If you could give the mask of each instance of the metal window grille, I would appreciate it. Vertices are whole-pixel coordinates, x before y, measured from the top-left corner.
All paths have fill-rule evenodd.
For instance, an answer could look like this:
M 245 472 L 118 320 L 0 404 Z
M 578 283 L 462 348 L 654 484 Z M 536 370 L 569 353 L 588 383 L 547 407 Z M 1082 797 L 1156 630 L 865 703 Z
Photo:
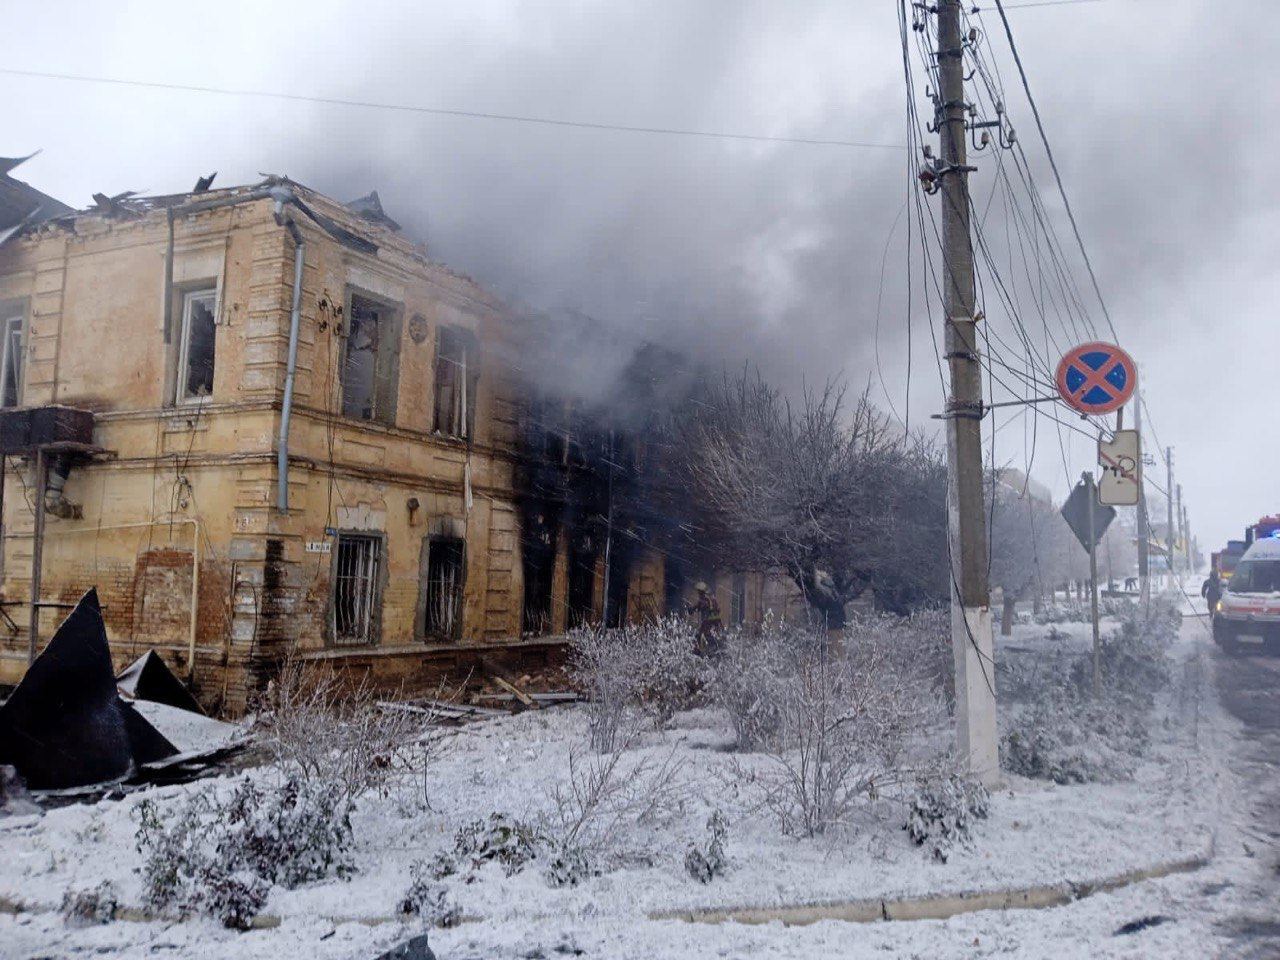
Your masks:
M 425 599 L 424 623 L 427 634 L 456 639 L 461 629 L 461 603 L 464 580 L 465 558 L 465 544 L 461 539 L 442 538 L 431 541 L 428 550 L 427 587 Z
M 340 645 L 356 645 L 372 642 L 378 577 L 381 559 L 381 541 L 379 537 L 345 534 L 339 534 L 337 541 L 334 581 L 334 642 Z

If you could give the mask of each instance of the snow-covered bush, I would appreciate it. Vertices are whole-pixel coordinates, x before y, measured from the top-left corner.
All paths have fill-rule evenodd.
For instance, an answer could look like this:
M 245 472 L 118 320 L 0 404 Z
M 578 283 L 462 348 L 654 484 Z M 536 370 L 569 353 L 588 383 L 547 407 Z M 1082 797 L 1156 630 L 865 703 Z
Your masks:
M 119 907 L 117 892 L 111 881 L 104 881 L 95 887 L 84 889 L 69 889 L 64 893 L 60 908 L 60 913 L 66 923 L 73 926 L 85 926 L 109 923 L 114 920 Z
M 571 887 L 601 873 L 600 867 L 589 851 L 581 847 L 569 846 L 560 846 L 552 849 L 548 854 L 544 876 L 551 887 Z
M 545 841 L 535 826 L 527 822 L 513 819 L 501 813 L 493 813 L 486 819 L 477 819 L 460 826 L 455 833 L 453 846 L 446 860 L 437 861 L 437 877 L 454 873 L 472 873 L 486 863 L 499 863 L 507 876 L 512 876 L 536 858 Z M 443 875 L 438 872 L 447 862 L 454 867 Z
M 638 827 L 668 824 L 679 810 L 688 789 L 674 751 L 662 759 L 627 757 L 622 749 L 606 755 L 583 758 L 571 752 L 567 777 L 552 789 L 550 810 L 539 826 L 554 855 L 572 862 L 587 863 L 594 874 L 626 857 L 625 846 Z
M 1063 602 L 1054 602 L 1046 603 L 1040 611 L 1033 614 L 1033 619 L 1036 624 L 1043 625 L 1062 623 L 1085 623 L 1091 621 L 1091 613 L 1087 605 L 1076 601 L 1067 600 Z
M 724 634 L 719 655 L 713 664 L 710 691 L 715 703 L 725 711 L 733 728 L 737 750 L 752 751 L 759 748 L 778 732 L 782 720 L 775 687 L 793 667 L 789 632 L 769 616 L 756 634 L 733 629 Z
M 974 821 L 988 817 L 989 792 L 979 783 L 952 776 L 931 781 L 921 782 L 909 803 L 908 816 L 904 828 L 913 842 L 927 849 L 934 859 L 945 863 L 957 847 L 971 846 Z
M 450 897 L 446 888 L 435 881 L 432 865 L 419 860 L 410 865 L 410 883 L 398 906 L 398 912 L 403 916 L 419 917 L 435 927 L 452 927 L 461 921 L 461 911 Z
M 621 631 L 610 631 L 585 627 L 570 632 L 566 672 L 585 697 L 592 748 L 602 753 L 612 753 L 626 740 L 632 727 L 639 694 L 638 680 L 632 669 L 631 652 L 627 647 Z
M 194 793 L 168 815 L 152 800 L 144 800 L 138 807 L 137 849 L 144 854 L 144 900 L 155 909 L 213 915 L 229 926 L 245 929 L 262 906 L 273 883 L 289 887 L 330 876 L 346 877 L 353 871 L 350 802 L 340 790 L 289 779 L 277 789 L 265 789 L 245 778 L 225 798 L 209 793 Z
M 1134 609 L 1122 622 L 1119 630 L 1103 636 L 1100 651 L 1101 686 L 1099 697 L 1093 695 L 1091 654 L 1061 655 L 1029 667 L 1006 670 L 1004 675 L 1017 681 L 1001 688 L 1023 703 L 1006 713 L 1001 748 L 1001 765 L 1016 774 L 1065 784 L 1117 779 L 1130 775 L 1134 760 L 1144 754 L 1149 744 L 1148 721 L 1156 694 L 1170 683 L 1171 662 L 1166 651 L 1177 631 L 1180 615 L 1171 603 L 1153 600 L 1151 617 L 1145 619 Z
M 649 719 L 656 729 L 664 729 L 677 711 L 687 706 L 699 688 L 705 668 L 696 651 L 696 630 L 685 618 L 674 616 L 652 622 L 626 625 L 616 630 L 582 628 L 569 633 L 568 675 L 586 696 L 593 749 L 609 754 L 624 743 L 637 710 Z
M 876 796 L 908 779 L 907 769 L 931 760 L 927 738 L 936 732 L 945 713 L 929 664 L 886 619 L 876 617 L 851 620 L 839 645 L 829 643 L 826 633 L 790 626 L 793 666 L 778 679 L 773 689 L 780 718 L 778 732 L 767 740 L 764 751 L 770 763 L 746 775 L 764 789 L 764 803 L 775 813 L 784 832 L 809 837 L 846 822 L 860 798 Z
M 706 884 L 722 874 L 727 866 L 727 857 L 725 847 L 728 831 L 727 821 L 719 810 L 715 810 L 707 820 L 706 827 L 708 834 L 705 846 L 690 844 L 685 857 L 684 863 L 686 871 L 693 879 Z
M 341 791 L 343 801 L 352 801 L 369 792 L 383 793 L 409 768 L 424 743 L 435 742 L 429 716 L 380 706 L 372 688 L 364 681 L 351 685 L 333 672 L 300 663 L 286 662 L 258 705 L 257 734 L 283 778 L 324 791 Z

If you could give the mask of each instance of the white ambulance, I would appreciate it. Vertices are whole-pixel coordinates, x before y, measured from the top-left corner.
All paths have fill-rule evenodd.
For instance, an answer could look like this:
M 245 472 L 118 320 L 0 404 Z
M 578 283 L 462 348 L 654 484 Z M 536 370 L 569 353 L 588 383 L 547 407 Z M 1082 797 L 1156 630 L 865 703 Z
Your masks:
M 1280 650 L 1280 537 L 1270 536 L 1254 542 L 1245 552 L 1228 582 L 1213 614 L 1214 640 L 1229 651 L 1248 645 L 1263 645 Z

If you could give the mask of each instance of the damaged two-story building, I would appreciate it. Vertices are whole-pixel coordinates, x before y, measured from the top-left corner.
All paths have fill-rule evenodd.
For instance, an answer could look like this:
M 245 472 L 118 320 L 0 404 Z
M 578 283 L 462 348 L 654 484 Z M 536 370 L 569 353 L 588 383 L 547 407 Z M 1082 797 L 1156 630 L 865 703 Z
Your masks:
M 5 454 L 0 622 L 0 682 L 15 683 L 64 610 L 90 585 L 99 589 L 114 655 L 121 663 L 155 647 L 211 708 L 241 712 L 286 657 L 328 662 L 388 689 L 430 689 L 442 672 L 466 670 L 480 653 L 517 654 L 536 665 L 552 646 L 544 637 L 605 614 L 604 553 L 588 534 L 525 528 L 549 519 L 537 510 L 522 510 L 517 467 L 521 454 L 520 326 L 502 302 L 473 281 L 434 262 L 382 210 L 376 194 L 345 205 L 282 177 L 251 186 L 145 198 L 96 196 L 96 207 L 23 224 L 0 247 L 0 308 L 5 326 L 4 407 L 15 437 L 0 442 Z M 661 562 L 637 557 L 613 577 L 634 581 L 619 617 L 661 588 Z M 35 436 L 32 416 L 65 431 Z
M 558 659 L 567 630 L 590 623 L 611 627 L 686 609 L 697 580 L 707 579 L 730 624 L 796 607 L 795 588 L 762 572 L 720 573 L 681 520 L 683 492 L 663 488 L 663 470 L 645 450 L 644 411 L 663 407 L 651 391 L 667 364 L 660 351 L 639 350 L 603 411 L 574 401 L 545 368 L 547 330 L 473 281 L 435 262 L 383 211 L 377 193 L 343 204 L 284 177 L 218 190 L 205 178 L 189 193 L 152 197 L 95 195 L 93 208 L 75 211 L 7 176 L 7 222 L 0 222 L 0 521 L 0 685 L 15 683 L 82 592 L 97 586 L 117 666 L 154 648 L 209 709 L 242 713 L 288 659 L 321 664 L 390 693 L 426 693 L 484 671 L 534 670 Z M 589 335 L 560 332 L 562 354 Z

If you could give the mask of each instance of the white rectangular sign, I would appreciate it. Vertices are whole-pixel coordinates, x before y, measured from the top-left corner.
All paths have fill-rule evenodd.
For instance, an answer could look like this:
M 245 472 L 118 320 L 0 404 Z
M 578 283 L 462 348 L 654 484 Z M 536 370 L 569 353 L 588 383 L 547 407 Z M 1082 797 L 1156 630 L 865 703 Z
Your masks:
M 1100 439 L 1098 445 L 1098 464 L 1103 468 L 1097 483 L 1099 503 L 1114 506 L 1133 506 L 1139 503 L 1142 467 L 1139 432 L 1135 430 L 1117 430 L 1110 441 Z

